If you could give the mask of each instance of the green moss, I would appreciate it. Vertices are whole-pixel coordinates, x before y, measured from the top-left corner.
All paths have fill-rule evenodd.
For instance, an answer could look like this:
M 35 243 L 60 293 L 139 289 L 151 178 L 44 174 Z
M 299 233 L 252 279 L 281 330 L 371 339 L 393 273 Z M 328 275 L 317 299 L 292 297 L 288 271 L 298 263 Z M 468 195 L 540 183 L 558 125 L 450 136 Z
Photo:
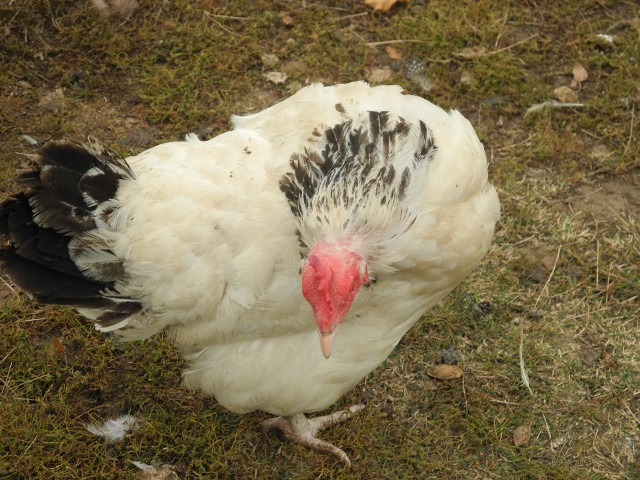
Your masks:
M 384 365 L 341 401 L 341 406 L 360 401 L 363 386 L 371 392 L 368 407 L 350 422 L 327 431 L 322 437 L 346 449 L 355 466 L 348 470 L 327 457 L 284 442 L 278 434 L 263 434 L 257 426 L 265 414 L 233 415 L 203 396 L 180 387 L 182 361 L 163 337 L 123 346 L 98 333 L 69 310 L 36 306 L 9 291 L 0 302 L 0 478 L 103 479 L 138 478 L 131 460 L 174 464 L 183 478 L 483 478 L 556 479 L 634 478 L 639 470 L 632 448 L 640 439 L 636 389 L 640 381 L 638 275 L 638 199 L 629 192 L 638 187 L 638 116 L 640 48 L 635 2 L 498 2 L 414 2 L 396 7 L 387 15 L 371 12 L 359 1 L 278 2 L 142 1 L 133 16 L 100 18 L 87 2 L 15 0 L 0 6 L 0 131 L 0 185 L 8 192 L 25 153 L 34 151 L 19 137 L 25 133 L 41 141 L 64 136 L 81 139 L 90 133 L 128 153 L 196 131 L 210 137 L 228 128 L 228 115 L 261 109 L 310 81 L 345 82 L 363 78 L 372 67 L 391 66 L 392 80 L 415 92 L 420 86 L 405 75 L 405 59 L 417 59 L 434 88 L 427 95 L 442 106 L 460 109 L 476 127 L 486 147 L 492 178 L 500 192 L 504 210 L 491 254 L 467 281 L 412 329 Z M 144 416 L 143 428 L 120 444 L 108 445 L 85 430 L 84 424 L 125 412 Z M 523 116 L 529 106 L 552 99 L 554 87 L 570 84 L 573 65 L 581 63 L 590 75 L 576 92 L 583 108 L 549 109 Z M 437 382 L 426 374 L 442 350 L 454 346 L 465 374 L 463 382 Z M 521 384 L 518 354 L 523 327 L 523 356 L 534 397 Z M 530 425 L 531 440 L 518 448 L 513 444 L 512 433 L 519 425 Z M 273 85 L 263 77 L 269 69 L 287 72 L 286 84 Z M 366 43 L 390 41 L 404 60 L 390 60 L 384 46 L 370 47 Z M 281 63 L 267 68 L 261 61 L 263 53 L 277 54 Z M 475 59 L 459 55 L 468 47 L 485 48 Z M 60 87 L 64 96 L 55 103 L 45 98 Z M 598 32 L 615 35 L 612 45 L 597 38 Z M 294 24 L 284 24 L 284 12 Z

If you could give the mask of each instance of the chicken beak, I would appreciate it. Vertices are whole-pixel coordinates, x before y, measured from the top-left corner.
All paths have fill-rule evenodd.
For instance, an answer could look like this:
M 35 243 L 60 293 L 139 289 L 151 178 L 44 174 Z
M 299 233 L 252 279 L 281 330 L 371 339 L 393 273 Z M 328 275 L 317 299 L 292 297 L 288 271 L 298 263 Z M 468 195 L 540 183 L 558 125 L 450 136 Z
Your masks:
M 327 360 L 331 355 L 334 338 L 337 332 L 337 328 L 330 332 L 326 333 L 324 332 L 320 332 L 320 344 L 323 355 Z

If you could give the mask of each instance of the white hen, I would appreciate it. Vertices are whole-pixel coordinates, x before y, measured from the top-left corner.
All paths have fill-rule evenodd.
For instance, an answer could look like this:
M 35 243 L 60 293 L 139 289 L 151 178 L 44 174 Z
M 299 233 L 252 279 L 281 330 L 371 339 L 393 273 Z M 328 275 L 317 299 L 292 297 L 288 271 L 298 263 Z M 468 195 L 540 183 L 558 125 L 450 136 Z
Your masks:
M 488 182 L 485 152 L 469 122 L 455 110 L 449 113 L 421 98 L 404 94 L 399 86 L 372 87 L 358 82 L 328 87 L 313 84 L 280 103 L 255 115 L 233 118 L 234 129 L 205 142 L 189 135 L 186 141 L 162 144 L 124 161 L 93 140 L 83 147 L 69 142 L 50 143 L 41 150 L 36 169 L 23 176 L 27 189 L 4 202 L 0 208 L 0 233 L 4 240 L 1 255 L 5 271 L 40 302 L 74 305 L 102 331 L 114 331 L 127 340 L 141 339 L 165 330 L 190 363 L 184 377 L 187 386 L 214 396 L 225 407 L 239 414 L 259 409 L 282 417 L 265 422 L 265 428 L 278 427 L 293 441 L 333 453 L 348 464 L 345 452 L 314 437 L 319 429 L 347 418 L 353 411 L 307 421 L 303 414 L 328 408 L 387 357 L 406 331 L 431 307 L 461 282 L 487 252 L 499 214 L 499 203 L 494 189 Z

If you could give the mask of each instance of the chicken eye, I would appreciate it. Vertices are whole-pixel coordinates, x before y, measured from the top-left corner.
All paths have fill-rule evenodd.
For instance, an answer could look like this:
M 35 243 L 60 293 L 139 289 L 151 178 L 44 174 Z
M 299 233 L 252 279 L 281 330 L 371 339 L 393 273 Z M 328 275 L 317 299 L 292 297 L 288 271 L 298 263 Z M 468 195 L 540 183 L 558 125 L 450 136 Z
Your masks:
M 368 274 L 368 276 L 367 281 L 363 282 L 363 287 L 368 288 L 373 284 L 376 284 L 377 282 L 377 277 L 374 276 L 370 274 Z

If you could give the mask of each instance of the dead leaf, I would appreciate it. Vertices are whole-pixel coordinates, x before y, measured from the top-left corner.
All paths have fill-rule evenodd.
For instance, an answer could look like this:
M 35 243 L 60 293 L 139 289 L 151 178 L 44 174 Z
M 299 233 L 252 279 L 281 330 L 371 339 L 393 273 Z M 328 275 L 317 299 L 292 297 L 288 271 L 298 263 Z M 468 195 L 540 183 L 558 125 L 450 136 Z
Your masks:
M 573 76 L 570 86 L 570 88 L 575 89 L 579 88 L 581 83 L 588 79 L 588 73 L 584 67 L 580 64 L 576 64 L 573 68 L 572 72 Z
M 265 78 L 269 81 L 275 84 L 280 84 L 285 82 L 287 78 L 288 78 L 286 74 L 281 72 L 275 71 L 271 71 L 273 72 L 268 72 L 264 74 Z
M 388 57 L 393 60 L 400 60 L 404 57 L 403 56 L 397 49 L 391 46 L 386 46 L 385 50 L 387 54 Z
M 458 52 L 454 53 L 454 55 L 465 59 L 470 59 L 477 58 L 487 55 L 487 49 L 482 46 L 471 46 L 473 47 L 468 47 Z
M 376 11 L 387 12 L 397 3 L 407 3 L 409 0 L 364 0 L 365 5 L 372 8 Z
M 380 68 L 376 67 L 371 69 L 370 73 L 367 75 L 367 79 L 371 82 L 376 83 L 380 83 L 390 79 L 392 75 L 392 71 L 390 67 L 384 67 Z
M 63 344 L 58 338 L 54 337 L 52 337 L 51 344 L 52 347 L 56 355 L 63 355 L 65 352 L 65 348 Z
M 294 19 L 287 13 L 283 13 L 281 17 L 283 22 L 285 26 L 289 27 L 293 27 L 295 23 Z
M 573 103 L 577 102 L 578 98 L 576 92 L 570 88 L 566 86 L 561 86 L 554 89 L 554 95 L 560 102 L 565 103 Z
M 443 364 L 439 364 L 427 370 L 427 375 L 435 379 L 440 380 L 451 380 L 458 379 L 463 377 L 463 372 L 458 366 L 454 365 Z
M 527 425 L 521 425 L 515 429 L 513 435 L 513 439 L 514 445 L 518 447 L 523 445 L 527 445 L 530 441 L 531 433 L 530 427 Z

